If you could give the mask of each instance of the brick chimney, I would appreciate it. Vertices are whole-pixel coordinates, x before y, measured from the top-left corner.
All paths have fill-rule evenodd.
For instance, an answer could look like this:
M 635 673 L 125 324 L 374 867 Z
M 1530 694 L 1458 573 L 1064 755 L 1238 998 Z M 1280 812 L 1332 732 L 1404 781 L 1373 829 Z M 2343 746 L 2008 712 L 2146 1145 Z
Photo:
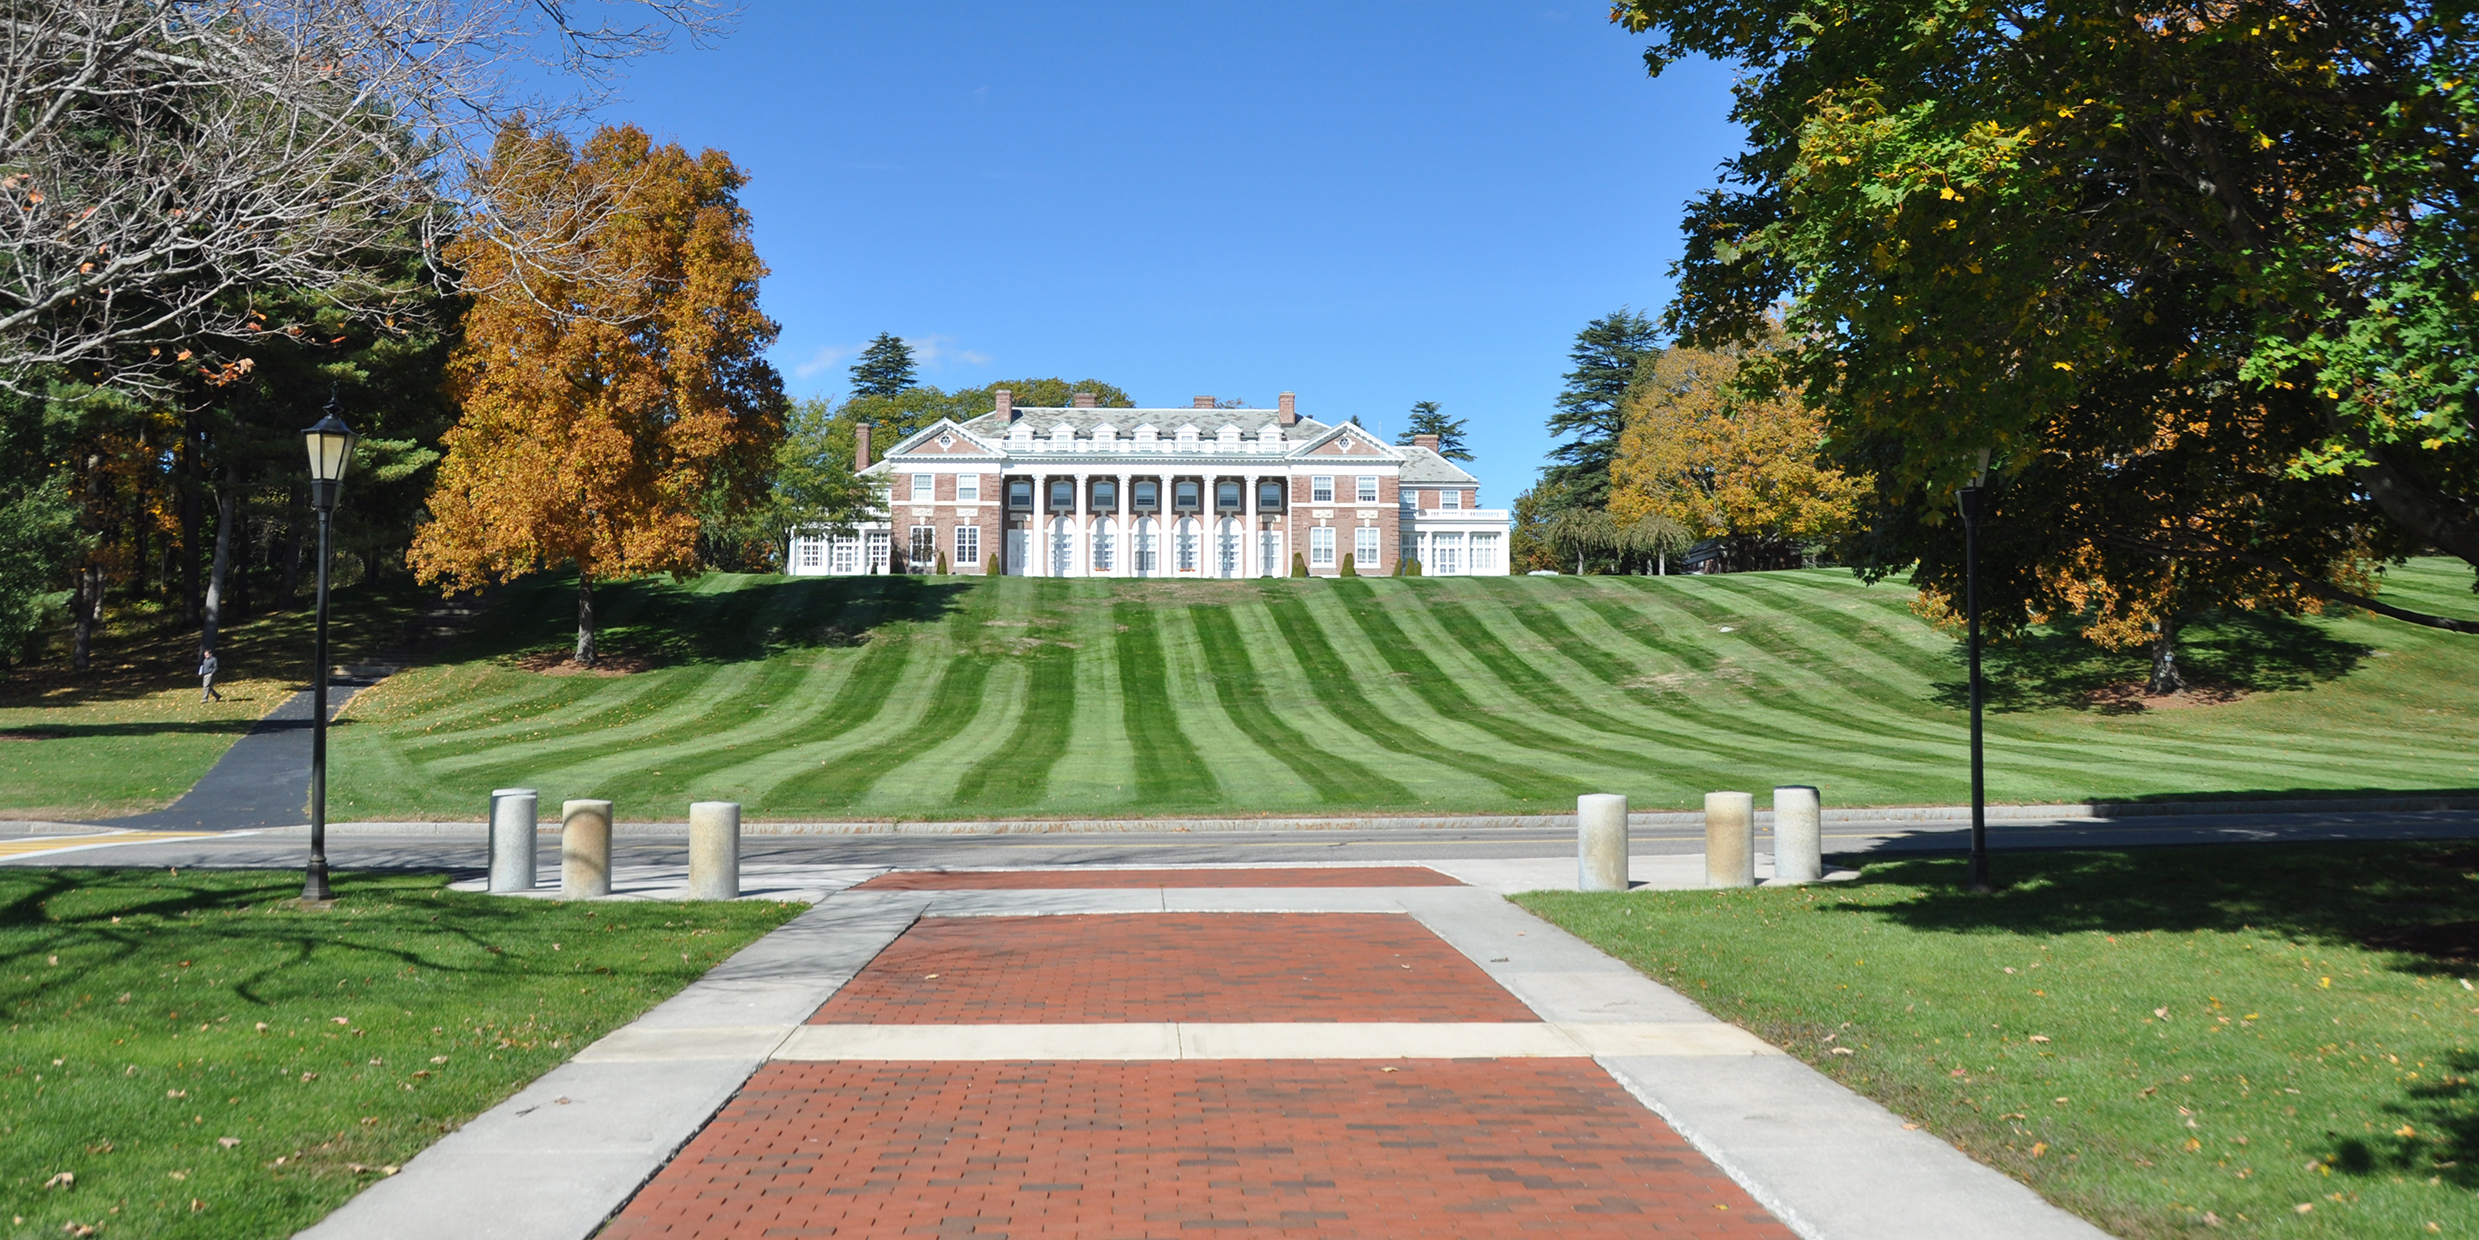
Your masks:
M 994 391 L 996 415 L 1002 423 L 1012 423 L 1016 416 L 1012 402 L 1013 392 L 1008 389 L 998 389 Z
M 1097 394 L 1090 392 L 1080 392 L 1072 393 L 1072 403 L 1074 408 L 1085 409 L 1096 408 L 1098 404 Z
M 872 463 L 872 447 L 871 443 L 872 425 L 865 422 L 856 425 L 855 470 L 865 469 Z
M 1413 436 L 1413 445 L 1435 452 L 1439 449 L 1439 436 L 1435 434 L 1417 434 Z
M 1293 392 L 1281 392 L 1278 397 L 1278 422 L 1285 427 L 1293 426 L 1300 420 L 1296 408 L 1296 398 Z
M 1216 409 L 1216 398 L 1209 395 L 1199 395 L 1192 398 L 1192 407 L 1196 409 Z

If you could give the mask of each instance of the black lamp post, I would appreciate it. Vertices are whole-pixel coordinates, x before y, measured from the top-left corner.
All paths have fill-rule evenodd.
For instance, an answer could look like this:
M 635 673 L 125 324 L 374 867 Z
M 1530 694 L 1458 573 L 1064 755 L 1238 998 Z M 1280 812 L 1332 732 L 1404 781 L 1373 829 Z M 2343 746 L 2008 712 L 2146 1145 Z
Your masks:
M 332 411 L 303 433 L 308 454 L 311 479 L 311 502 L 318 519 L 318 552 L 314 662 L 314 688 L 310 799 L 310 852 L 302 898 L 306 903 L 331 899 L 324 848 L 329 651 L 328 646 L 330 539 L 331 518 L 357 437 Z
M 1976 599 L 1976 532 L 1982 509 L 1984 471 L 1971 485 L 1960 488 L 1956 494 L 1965 530 L 1965 599 L 1967 622 L 1970 730 L 1971 838 L 1969 868 L 1965 891 L 1984 894 L 1995 890 L 1989 876 L 1985 816 L 1982 714 L 1983 702 L 1980 625 Z

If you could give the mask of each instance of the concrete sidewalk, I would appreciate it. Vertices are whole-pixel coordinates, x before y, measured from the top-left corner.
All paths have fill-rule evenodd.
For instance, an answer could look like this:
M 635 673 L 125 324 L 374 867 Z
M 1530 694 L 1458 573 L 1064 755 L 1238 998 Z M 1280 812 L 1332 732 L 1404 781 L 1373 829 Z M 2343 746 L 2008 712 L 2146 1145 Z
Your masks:
M 1121 887 L 1103 870 L 1073 888 L 1059 871 L 1022 872 L 1005 887 L 982 875 L 851 884 L 375 1185 L 304 1236 L 421 1238 L 639 1236 L 950 1233 L 1091 1228 L 1147 1234 L 1248 1222 L 1345 1236 L 1554 1225 L 1564 1234 L 1622 1234 L 1654 1223 L 1714 1235 L 2093 1240 L 2104 1233 L 1571 936 L 1476 886 L 1253 886 L 1264 872 L 1233 868 Z M 1571 1144 L 1531 1150 L 1523 1133 L 1563 1126 Z M 1415 1121 L 1426 1137 L 1388 1143 L 1367 1133 Z

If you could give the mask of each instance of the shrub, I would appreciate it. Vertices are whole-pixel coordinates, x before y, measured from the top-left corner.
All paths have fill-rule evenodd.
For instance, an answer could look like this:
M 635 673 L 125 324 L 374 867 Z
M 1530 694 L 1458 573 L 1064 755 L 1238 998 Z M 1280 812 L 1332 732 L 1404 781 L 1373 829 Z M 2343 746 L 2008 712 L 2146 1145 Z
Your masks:
M 935 571 L 937 575 L 948 575 L 950 570 L 947 555 L 943 550 L 936 554 Z
M 1359 576 L 1355 562 L 1355 554 L 1347 551 L 1342 558 L 1339 570 L 1339 577 L 1353 578 Z
M 1291 576 L 1297 578 L 1304 578 L 1310 576 L 1303 554 L 1295 551 L 1292 557 Z
M 1401 564 L 1401 575 L 1409 577 L 1418 577 L 1422 575 L 1421 563 L 1415 558 L 1406 557 Z

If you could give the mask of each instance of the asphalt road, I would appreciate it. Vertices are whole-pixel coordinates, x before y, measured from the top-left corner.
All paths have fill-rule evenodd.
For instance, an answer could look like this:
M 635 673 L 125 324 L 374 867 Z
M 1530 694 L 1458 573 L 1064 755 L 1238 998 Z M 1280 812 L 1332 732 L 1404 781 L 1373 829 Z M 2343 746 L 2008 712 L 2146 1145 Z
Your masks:
M 900 868 L 1095 865 L 1289 864 L 1573 856 L 1574 834 L 1564 828 L 1476 829 L 1433 828 L 1396 830 L 922 835 L 747 835 L 743 843 L 743 861 Z M 2479 838 L 2479 811 L 2229 814 L 1991 824 L 1991 851 L 2342 840 Z M 306 830 L 296 828 L 111 844 L 109 836 L 90 837 L 98 846 L 0 858 L 0 864 L 22 866 L 293 868 L 307 855 Z M 336 869 L 415 869 L 481 873 L 487 862 L 483 828 L 477 824 L 420 834 L 391 833 L 350 826 L 330 830 L 328 856 Z M 1856 822 L 1826 825 L 1825 851 L 1844 855 L 1958 851 L 1968 846 L 1968 829 L 1960 825 Z M 686 864 L 686 838 L 677 828 L 633 831 L 623 822 L 615 834 L 615 866 Z M 1630 851 L 1639 856 L 1701 852 L 1699 827 L 1636 827 Z M 557 840 L 542 835 L 542 871 L 556 873 Z M 11 850 L 42 847 L 34 840 L 10 840 Z M 1770 853 L 1770 839 L 1759 832 L 1758 849 Z

